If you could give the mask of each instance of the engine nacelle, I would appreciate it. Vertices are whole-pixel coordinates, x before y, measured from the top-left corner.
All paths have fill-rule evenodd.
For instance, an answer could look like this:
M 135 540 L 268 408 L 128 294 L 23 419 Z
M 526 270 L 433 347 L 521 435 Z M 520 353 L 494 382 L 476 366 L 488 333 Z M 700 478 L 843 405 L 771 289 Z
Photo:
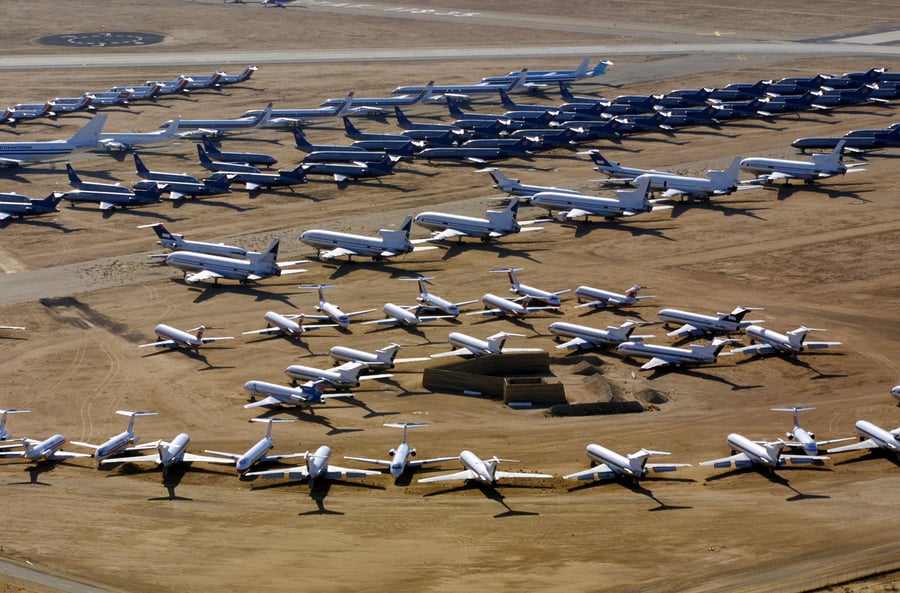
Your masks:
M 793 441 L 795 438 L 793 434 L 794 433 L 785 433 L 786 439 L 790 441 Z
M 810 438 L 815 439 L 816 437 L 815 438 L 815 433 L 811 432 L 807 433 L 809 434 Z
M 414 448 L 410 450 L 410 456 L 415 457 L 417 453 L 416 449 Z
M 389 455 L 393 456 L 395 453 L 396 452 L 394 448 L 390 448 L 388 452 Z
M 556 214 L 555 218 L 560 221 L 562 222 L 566 222 L 569 220 L 568 216 L 568 212 L 562 211 Z

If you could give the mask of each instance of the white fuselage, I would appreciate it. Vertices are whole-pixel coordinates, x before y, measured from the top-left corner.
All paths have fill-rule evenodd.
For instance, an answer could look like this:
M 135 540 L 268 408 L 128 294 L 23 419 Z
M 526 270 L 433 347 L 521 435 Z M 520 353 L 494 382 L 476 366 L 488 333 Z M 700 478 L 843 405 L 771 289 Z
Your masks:
M 520 227 L 514 220 L 509 226 L 501 226 L 493 224 L 490 220 L 483 218 L 464 216 L 438 212 L 423 212 L 415 216 L 414 221 L 417 225 L 430 230 L 437 231 L 448 229 L 456 230 L 473 237 L 488 238 L 494 233 L 506 234 L 519 232 Z
M 527 308 L 517 303 L 510 300 L 490 293 L 485 293 L 482 298 L 485 308 L 494 308 L 498 310 L 500 314 L 521 317 L 525 316 L 528 312 Z
M 642 467 L 638 468 L 633 466 L 629 458 L 607 448 L 597 444 L 589 444 L 586 448 L 586 454 L 590 459 L 598 464 L 605 464 L 612 470 L 617 473 L 633 477 L 642 475 Z
M 776 172 L 786 174 L 799 179 L 810 180 L 824 176 L 841 174 L 846 172 L 846 167 L 842 164 L 832 167 L 822 167 L 814 162 L 754 157 L 741 160 L 740 169 L 759 175 Z
M 790 434 L 795 441 L 800 444 L 805 454 L 812 456 L 819 455 L 819 450 L 818 445 L 815 439 L 810 434 L 810 433 L 800 426 L 794 426 Z
M 332 231 L 318 230 L 308 230 L 301 234 L 300 241 L 321 250 L 342 247 L 348 249 L 361 256 L 378 257 L 385 249 L 384 240 L 380 238 Z M 412 248 L 410 244 L 410 252 Z
M 459 332 L 452 332 L 448 334 L 448 342 L 452 345 L 458 348 L 465 348 L 471 351 L 473 355 L 490 354 L 501 354 L 500 350 L 492 347 L 488 341 L 475 338 Z
M 456 316 L 460 315 L 459 307 L 455 304 L 441 297 L 428 292 L 422 292 L 416 301 L 422 304 L 439 310 L 449 315 Z
M 801 339 L 795 342 L 791 340 L 789 336 L 757 325 L 750 325 L 745 328 L 746 335 L 753 340 L 763 342 L 780 351 L 793 352 L 801 352 L 804 348 Z
M 649 173 L 633 179 L 633 183 L 637 184 L 641 182 L 645 177 L 650 180 L 649 190 L 653 191 L 664 190 L 676 190 L 685 194 L 700 197 L 704 197 L 712 195 L 718 192 L 724 192 L 732 190 L 735 184 L 728 185 L 721 183 L 717 183 L 712 180 L 704 178 Z
M 137 171 L 138 176 L 143 179 L 162 183 L 177 182 L 196 184 L 201 184 L 198 178 L 188 174 L 182 174 L 159 171 L 148 171 L 143 172 Z
M 246 258 L 248 251 L 242 248 L 221 243 L 213 243 L 185 240 L 179 235 L 173 235 L 171 239 L 161 239 L 157 242 L 164 247 L 173 250 L 187 251 L 232 258 Z
M 139 440 L 132 431 L 125 431 L 112 437 L 95 449 L 94 457 L 98 462 L 126 449 L 130 445 L 135 443 Z
M 236 470 L 240 475 L 246 472 L 262 458 L 266 455 L 266 453 L 274 447 L 274 443 L 270 437 L 263 437 L 236 460 L 235 464 Z
M 524 284 L 519 283 L 510 287 L 510 291 L 524 297 L 542 302 L 551 306 L 561 306 L 561 301 L 558 294 Z
M 279 400 L 283 403 L 298 405 L 321 402 L 321 398 L 318 391 L 315 387 L 301 386 L 294 387 L 261 381 L 252 380 L 246 382 L 244 385 L 245 390 L 252 396 L 257 397 L 273 397 Z
M 860 420 L 855 423 L 855 428 L 859 434 L 873 441 L 878 447 L 895 452 L 900 453 L 900 438 L 889 431 L 882 428 L 866 420 Z
M 741 322 L 674 309 L 661 309 L 658 313 L 659 318 L 664 321 L 684 324 L 688 324 L 700 330 L 710 332 L 733 332 L 751 324 L 748 322 Z
M 53 458 L 55 453 L 63 447 L 66 443 L 66 438 L 60 434 L 56 434 L 40 442 L 26 448 L 22 453 L 22 458 L 30 460 L 39 460 L 43 459 L 48 460 Z
M 574 294 L 580 302 L 589 301 L 599 301 L 609 305 L 630 305 L 636 303 L 638 299 L 633 296 L 616 293 L 594 288 L 587 286 L 580 286 L 575 289 Z
M 413 327 L 417 326 L 420 322 L 419 318 L 414 313 L 395 304 L 391 303 L 386 303 L 383 308 L 384 313 L 389 317 L 396 319 L 399 324 L 406 326 Z
M 176 251 L 169 254 L 165 259 L 165 263 L 182 270 L 190 272 L 199 272 L 205 270 L 211 271 L 219 274 L 225 278 L 243 280 L 252 275 L 263 277 L 280 275 L 281 271 L 278 265 L 255 262 L 247 260 L 186 251 Z
M 495 474 L 497 462 L 492 460 L 484 461 L 471 451 L 463 450 L 460 454 L 459 459 L 463 466 L 474 473 L 477 480 L 488 484 L 494 484 L 496 481 Z
M 739 434 L 733 433 L 728 435 L 726 440 L 729 446 L 734 450 L 745 454 L 754 464 L 758 464 L 767 467 L 774 468 L 778 466 L 780 455 L 773 455 L 764 447 Z
M 332 385 L 346 386 L 355 387 L 359 385 L 358 379 L 354 379 L 350 376 L 338 371 L 321 369 L 302 365 L 290 365 L 285 369 L 285 373 L 292 378 L 307 381 L 324 381 Z
M 272 311 L 265 312 L 264 318 L 268 324 L 278 328 L 288 335 L 298 335 L 304 332 L 302 325 L 284 316 Z
M 562 336 L 574 338 L 580 338 L 592 344 L 617 345 L 628 340 L 627 335 L 619 336 L 613 335 L 609 330 L 599 329 L 581 325 L 564 322 L 552 322 L 548 328 L 549 332 L 557 336 Z
M 685 349 L 659 345 L 649 344 L 642 342 L 629 341 L 621 343 L 617 347 L 617 352 L 633 357 L 644 358 L 648 358 L 661 357 L 673 364 L 710 363 L 716 361 L 716 356 L 696 351 L 692 349 Z
M 616 199 L 591 196 L 573 193 L 549 192 L 541 192 L 531 196 L 530 201 L 531 205 L 541 207 L 551 211 L 557 210 L 566 211 L 573 209 L 583 210 L 592 214 L 609 218 L 623 216 L 626 211 L 639 211 L 639 209 L 625 206 L 622 202 Z M 653 208 L 647 200 L 645 210 L 649 211 Z
M 158 324 L 154 331 L 157 336 L 164 339 L 173 341 L 177 347 L 197 347 L 203 345 L 203 342 L 195 336 L 189 333 L 170 326 L 165 324 Z
M 316 309 L 326 315 L 330 319 L 336 323 L 341 327 L 345 328 L 349 326 L 350 322 L 350 317 L 341 310 L 337 305 L 324 301 L 320 301 Z
M 338 361 L 347 362 L 359 362 L 364 364 L 370 368 L 382 368 L 386 369 L 393 368 L 394 365 L 382 359 L 376 354 L 352 348 L 340 346 L 335 346 L 330 349 L 329 353 L 332 358 Z
M 332 451 L 329 446 L 322 445 L 313 453 L 307 455 L 306 460 L 307 469 L 309 474 L 309 480 L 312 481 L 322 476 L 327 472 L 329 459 Z
M 101 146 L 109 145 L 112 146 L 121 146 L 126 148 L 130 148 L 136 146 L 146 146 L 165 143 L 176 138 L 177 134 L 167 129 L 156 132 L 144 133 L 101 133 L 98 140 Z
M 160 458 L 160 462 L 163 467 L 167 467 L 183 460 L 186 449 L 190 442 L 190 436 L 186 433 L 180 433 L 170 442 L 166 445 L 161 444 L 159 448 Z
M 403 442 L 394 449 L 389 469 L 391 474 L 394 478 L 397 478 L 405 472 L 407 465 L 413 453 L 407 442 Z

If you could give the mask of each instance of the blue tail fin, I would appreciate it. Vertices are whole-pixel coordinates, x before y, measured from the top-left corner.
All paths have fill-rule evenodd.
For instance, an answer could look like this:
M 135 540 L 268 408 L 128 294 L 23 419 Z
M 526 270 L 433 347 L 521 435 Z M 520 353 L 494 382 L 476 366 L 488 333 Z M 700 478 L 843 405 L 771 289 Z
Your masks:
M 407 128 L 411 126 L 413 122 L 404 114 L 398 106 L 395 106 L 395 113 L 397 121 L 399 126 L 403 128 Z
M 457 103 L 453 98 L 448 96 L 449 97 L 445 97 L 450 115 L 455 117 L 459 119 L 464 118 L 466 115 L 459 107 Z
M 140 176 L 146 175 L 150 173 L 149 169 L 145 165 L 139 155 L 135 152 L 133 155 L 134 160 L 137 174 Z
M 82 183 L 81 179 L 78 176 L 71 164 L 67 162 L 66 167 L 68 177 L 70 184 L 76 187 Z

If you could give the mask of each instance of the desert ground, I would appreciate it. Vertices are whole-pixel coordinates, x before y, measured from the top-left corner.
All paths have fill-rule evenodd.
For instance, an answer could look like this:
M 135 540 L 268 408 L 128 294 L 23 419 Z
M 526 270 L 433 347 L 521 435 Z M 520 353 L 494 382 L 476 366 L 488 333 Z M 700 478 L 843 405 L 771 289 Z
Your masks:
M 470 240 L 384 262 L 322 263 L 297 238 L 304 229 L 317 228 L 372 234 L 424 209 L 478 216 L 500 203 L 487 175 L 472 166 L 405 163 L 381 182 L 337 184 L 322 177 L 292 191 L 245 192 L 107 213 L 63 204 L 58 214 L 5 224 L 0 233 L 0 320 L 28 330 L 2 333 L 3 408 L 32 409 L 7 421 L 13 435 L 99 442 L 122 430 L 125 420 L 114 410 L 155 410 L 160 416 L 138 419 L 135 430 L 145 442 L 189 432 L 192 450 L 244 451 L 264 433 L 254 416 L 294 418 L 296 423 L 274 425 L 275 453 L 303 452 L 327 443 L 337 464 L 358 466 L 342 456 L 384 457 L 401 435 L 384 422 L 428 422 L 409 438 L 422 457 L 453 456 L 463 450 L 521 460 L 507 469 L 565 475 L 588 467 L 585 444 L 600 443 L 624 454 L 643 448 L 673 452 L 670 461 L 695 464 L 669 478 L 583 485 L 560 479 L 503 482 L 495 488 L 415 481 L 460 469 L 456 461 L 395 481 L 389 476 L 317 484 L 239 479 L 230 467 L 198 464 L 163 478 L 156 468 L 135 465 L 98 469 L 92 459 L 40 465 L 0 459 L 4 515 L 0 591 L 126 591 L 201 592 L 226 590 L 431 591 L 481 590 L 696 592 L 740 591 L 894 590 L 900 563 L 897 459 L 848 452 L 815 469 L 721 472 L 697 463 L 728 455 L 727 433 L 770 441 L 790 429 L 790 417 L 772 406 L 814 405 L 801 420 L 822 439 L 852 436 L 854 421 L 864 418 L 890 430 L 900 424 L 900 409 L 888 390 L 900 381 L 900 259 L 897 149 L 866 154 L 867 171 L 817 183 L 753 189 L 620 222 L 543 223 L 544 230 L 484 243 Z M 9 6 L 0 46 L 5 58 L 81 53 L 89 57 L 222 51 L 229 74 L 243 69 L 240 51 L 409 48 L 409 60 L 263 64 L 248 83 L 109 110 L 108 131 L 149 131 L 169 118 L 234 117 L 273 100 L 277 107 L 310 107 L 354 89 L 358 96 L 384 96 L 401 83 L 466 82 L 520 68 L 571 68 L 585 55 L 452 59 L 452 48 L 657 43 L 667 51 L 590 56 L 616 62 L 604 77 L 576 87 L 577 93 L 615 96 L 883 66 L 898 71 L 900 60 L 866 51 L 841 56 L 767 52 L 672 53 L 671 47 L 694 40 L 725 43 L 827 40 L 891 30 L 900 23 L 900 9 L 892 2 L 818 2 L 798 10 L 765 0 L 740 8 L 724 3 L 607 2 L 496 2 L 485 12 L 480 3 L 288 3 L 286 8 L 168 0 L 121 3 L 37 1 Z M 630 399 L 659 393 L 668 400 L 641 414 L 554 418 L 543 409 L 512 410 L 496 400 L 425 390 L 420 373 L 433 362 L 405 365 L 387 382 L 369 382 L 347 399 L 314 410 L 245 410 L 245 380 L 284 382 L 287 364 L 331 365 L 326 352 L 336 344 L 371 350 L 396 341 L 404 346 L 400 356 L 421 357 L 446 350 L 450 330 L 484 337 L 502 330 L 519 333 L 508 345 L 546 348 L 571 401 L 596 401 L 610 384 Z M 779 118 L 589 143 L 496 164 L 510 176 L 532 183 L 612 194 L 583 151 L 594 147 L 623 164 L 695 174 L 726 167 L 735 155 L 794 158 L 793 139 L 889 125 L 900 119 L 896 105 L 869 105 Z M 729 357 L 712 366 L 650 374 L 612 352 L 559 353 L 546 327 L 560 319 L 603 328 L 630 319 L 657 321 L 656 310 L 668 306 L 709 314 L 739 305 L 762 307 L 766 326 L 780 332 L 804 325 L 828 330 L 810 339 L 841 341 L 841 347 L 795 359 Z M 311 313 L 317 298 L 298 284 L 335 283 L 327 295 L 346 311 L 381 307 L 385 303 L 414 304 L 415 286 L 397 278 L 434 274 L 434 292 L 457 302 L 507 290 L 506 278 L 487 270 L 521 265 L 520 280 L 552 291 L 586 285 L 618 291 L 639 283 L 655 298 L 631 309 L 587 312 L 567 297 L 560 312 L 511 321 L 468 316 L 410 331 L 354 325 L 348 334 L 324 329 L 301 341 L 240 335 L 264 326 L 264 312 Z M 147 257 L 160 252 L 147 225 L 158 221 L 192 239 L 260 248 L 281 236 L 280 260 L 310 259 L 307 272 L 252 284 L 186 285 L 178 272 Z M 0 70 L 0 106 L 211 70 L 180 65 L 106 68 Z M 95 31 L 165 33 L 165 43 L 136 49 L 74 49 L 40 45 L 44 35 Z M 62 162 L 0 171 L 0 190 L 36 198 L 67 188 Z M 186 329 L 205 323 L 208 334 L 237 338 L 193 353 L 140 350 L 159 322 Z M 302 159 L 287 131 L 263 130 L 223 139 L 223 149 L 268 152 L 287 170 Z M 87 179 L 128 183 L 136 180 L 130 155 L 79 153 L 71 160 Z M 66 138 L 87 120 L 80 114 L 0 128 L 0 142 Z M 151 168 L 201 174 L 192 139 L 141 151 Z M 337 122 L 322 122 L 304 130 L 317 143 L 345 142 Z M 392 121 L 358 120 L 366 131 L 398 131 Z M 448 60 L 419 59 L 418 48 L 447 48 Z M 448 118 L 434 106 L 412 110 L 415 119 Z M 12 572 L 14 565 L 63 580 L 46 582 Z M 558 104 L 555 92 L 518 100 Z M 668 344 L 662 324 L 642 328 Z M 473 103 L 474 112 L 497 112 L 499 105 Z M 546 214 L 528 206 L 521 220 Z

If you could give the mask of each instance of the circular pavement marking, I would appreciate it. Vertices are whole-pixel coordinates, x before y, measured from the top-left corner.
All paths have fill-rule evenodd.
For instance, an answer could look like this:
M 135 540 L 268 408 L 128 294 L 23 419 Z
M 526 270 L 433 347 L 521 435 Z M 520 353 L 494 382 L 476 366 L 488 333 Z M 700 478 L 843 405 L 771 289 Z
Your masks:
M 89 33 L 78 33 L 47 36 L 39 39 L 40 43 L 47 45 L 79 47 L 124 47 L 148 45 L 161 43 L 164 39 L 164 35 L 155 33 L 141 32 L 101 31 Z

